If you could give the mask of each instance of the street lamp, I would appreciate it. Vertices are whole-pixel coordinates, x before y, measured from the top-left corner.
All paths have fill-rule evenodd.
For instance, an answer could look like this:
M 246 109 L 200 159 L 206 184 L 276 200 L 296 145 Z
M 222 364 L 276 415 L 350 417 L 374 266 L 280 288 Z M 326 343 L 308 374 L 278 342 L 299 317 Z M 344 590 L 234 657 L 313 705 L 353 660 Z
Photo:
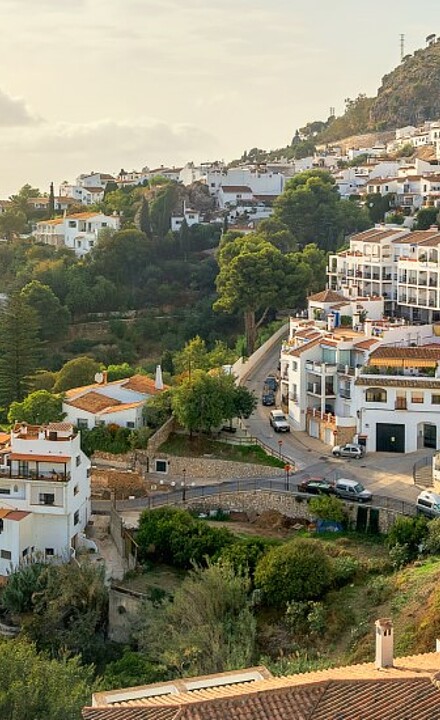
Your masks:
M 287 463 L 284 467 L 285 473 L 285 490 L 288 491 L 290 490 L 290 474 L 291 466 L 288 464 Z
M 185 503 L 186 499 L 186 469 L 184 468 L 182 472 L 183 472 L 183 481 L 181 485 L 182 485 L 182 502 Z

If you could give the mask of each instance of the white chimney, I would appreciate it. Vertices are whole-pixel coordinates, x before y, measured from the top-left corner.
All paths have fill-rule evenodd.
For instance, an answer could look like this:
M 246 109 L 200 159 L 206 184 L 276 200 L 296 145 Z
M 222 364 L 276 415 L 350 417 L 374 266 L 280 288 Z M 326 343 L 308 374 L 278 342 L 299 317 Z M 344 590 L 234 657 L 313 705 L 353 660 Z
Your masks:
M 161 365 L 160 364 L 156 366 L 155 385 L 155 389 L 158 390 L 163 390 L 164 388 L 163 382 Z
M 391 619 L 383 618 L 375 621 L 376 633 L 376 651 L 375 664 L 377 669 L 381 669 L 393 666 L 393 624 Z
M 329 313 L 327 317 L 327 329 L 330 333 L 333 329 L 334 330 L 336 322 L 335 316 L 333 313 Z

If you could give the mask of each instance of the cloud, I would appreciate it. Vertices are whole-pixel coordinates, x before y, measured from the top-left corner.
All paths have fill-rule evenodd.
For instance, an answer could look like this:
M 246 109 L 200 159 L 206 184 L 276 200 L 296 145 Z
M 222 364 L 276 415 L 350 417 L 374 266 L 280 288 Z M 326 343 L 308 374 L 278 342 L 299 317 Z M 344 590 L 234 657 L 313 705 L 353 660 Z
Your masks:
M 23 99 L 19 98 L 14 98 L 8 95 L 0 89 L 0 127 L 11 127 L 35 125 L 40 123 L 41 119 L 33 115 L 26 105 Z
M 46 188 L 50 181 L 74 180 L 78 174 L 92 169 L 116 173 L 121 167 L 138 169 L 146 165 L 153 167 L 159 164 L 182 164 L 192 159 L 196 161 L 217 156 L 218 142 L 214 136 L 191 124 L 168 124 L 152 117 L 133 121 L 116 121 L 105 119 L 100 121 L 79 124 L 59 123 L 45 123 L 33 128 L 6 130 L 0 136 L 0 150 L 3 166 L 9 168 L 7 176 L 0 177 L 0 197 L 10 194 L 27 182 Z

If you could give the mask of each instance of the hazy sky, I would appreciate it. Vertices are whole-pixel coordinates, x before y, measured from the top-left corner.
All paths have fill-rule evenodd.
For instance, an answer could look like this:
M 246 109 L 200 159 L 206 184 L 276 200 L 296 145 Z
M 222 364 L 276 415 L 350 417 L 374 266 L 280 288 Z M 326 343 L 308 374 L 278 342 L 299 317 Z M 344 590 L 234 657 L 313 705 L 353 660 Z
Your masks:
M 46 189 L 51 179 L 57 183 L 91 169 L 112 172 L 161 164 L 181 164 L 188 160 L 232 159 L 249 147 L 275 148 L 289 143 L 295 128 L 312 119 L 327 118 L 330 105 L 342 113 L 344 98 L 377 91 L 381 77 L 399 62 L 399 33 L 405 33 L 407 53 L 423 45 L 426 34 L 440 30 L 440 8 L 438 0 L 422 0 L 420 13 L 410 0 L 369 0 L 363 3 L 350 0 L 136 0 L 0 0 L 0 199 L 5 197 L 27 181 Z

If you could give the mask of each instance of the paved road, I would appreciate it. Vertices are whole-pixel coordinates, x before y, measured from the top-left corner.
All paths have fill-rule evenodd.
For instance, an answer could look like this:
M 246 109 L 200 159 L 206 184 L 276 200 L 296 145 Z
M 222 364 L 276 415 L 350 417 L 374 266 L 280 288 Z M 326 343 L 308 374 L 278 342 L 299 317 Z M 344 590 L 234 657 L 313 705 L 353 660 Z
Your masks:
M 270 408 L 262 406 L 260 400 L 264 380 L 267 375 L 276 371 L 280 349 L 278 345 L 267 354 L 262 362 L 253 372 L 245 384 L 250 390 L 254 390 L 259 401 L 256 411 L 245 423 L 250 434 L 258 438 L 275 450 L 279 448 L 278 441 L 282 439 L 282 453 L 293 460 L 300 472 L 300 478 L 306 473 L 315 476 L 347 477 L 359 480 L 375 494 L 395 497 L 408 501 L 414 501 L 421 490 L 413 484 L 412 471 L 414 462 L 430 452 L 426 450 L 405 455 L 386 453 L 371 453 L 361 460 L 337 459 L 332 457 L 328 446 L 302 432 L 292 431 L 288 434 L 281 435 L 274 432 L 269 423 Z

